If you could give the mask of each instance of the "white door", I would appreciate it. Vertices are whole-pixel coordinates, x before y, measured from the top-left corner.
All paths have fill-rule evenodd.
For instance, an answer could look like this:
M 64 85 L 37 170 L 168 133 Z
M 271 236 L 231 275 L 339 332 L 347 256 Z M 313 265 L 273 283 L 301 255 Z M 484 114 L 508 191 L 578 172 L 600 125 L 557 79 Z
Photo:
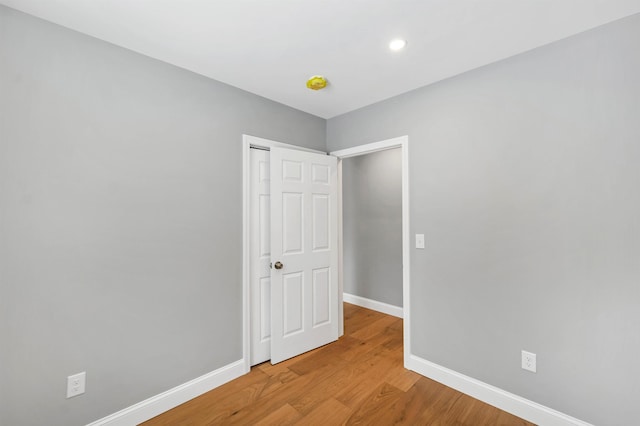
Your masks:
M 339 332 L 338 296 L 337 203 L 337 157 L 273 147 L 270 152 L 271 208 L 271 291 L 271 362 L 276 363 L 336 340 Z
M 264 150 L 250 149 L 250 156 L 251 165 L 250 172 L 250 246 L 250 284 L 251 334 L 250 357 L 251 365 L 255 365 L 270 359 L 270 338 L 271 332 L 270 317 L 271 313 L 270 304 L 271 293 L 270 282 L 270 257 L 271 253 L 270 240 L 270 185 L 269 152 Z

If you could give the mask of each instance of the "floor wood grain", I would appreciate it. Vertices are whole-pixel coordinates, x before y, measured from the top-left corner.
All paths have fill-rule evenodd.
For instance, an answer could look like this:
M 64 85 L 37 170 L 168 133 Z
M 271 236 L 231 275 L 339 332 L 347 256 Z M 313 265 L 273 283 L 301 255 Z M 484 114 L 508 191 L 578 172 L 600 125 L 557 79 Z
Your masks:
M 145 426 L 171 425 L 326 425 L 474 425 L 528 425 L 532 424 L 413 372 L 403 368 L 402 320 L 381 313 L 345 303 L 345 335 L 336 342 L 275 365 L 264 363 L 252 368 L 250 373 L 196 398 L 144 423 Z

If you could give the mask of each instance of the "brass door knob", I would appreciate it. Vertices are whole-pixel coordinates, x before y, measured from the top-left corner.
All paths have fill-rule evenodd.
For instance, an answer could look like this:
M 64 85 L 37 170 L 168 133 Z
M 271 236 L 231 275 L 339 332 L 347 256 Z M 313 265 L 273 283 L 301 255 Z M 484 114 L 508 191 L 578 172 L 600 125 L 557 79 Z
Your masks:
M 279 270 L 283 268 L 284 265 L 279 261 L 276 261 L 274 265 L 275 269 Z

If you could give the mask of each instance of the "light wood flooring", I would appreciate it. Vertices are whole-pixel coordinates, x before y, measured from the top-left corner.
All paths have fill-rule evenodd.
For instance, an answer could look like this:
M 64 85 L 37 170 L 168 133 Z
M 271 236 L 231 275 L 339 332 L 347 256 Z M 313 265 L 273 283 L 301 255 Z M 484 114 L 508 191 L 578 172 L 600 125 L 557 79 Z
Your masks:
M 164 425 L 286 425 L 293 424 L 326 426 L 348 424 L 379 425 L 528 425 L 532 424 L 413 372 L 403 368 L 403 351 L 402 320 L 381 313 L 345 303 L 345 335 L 338 341 L 278 364 L 263 363 L 252 368 L 250 373 L 213 390 L 144 423 L 145 426 Z

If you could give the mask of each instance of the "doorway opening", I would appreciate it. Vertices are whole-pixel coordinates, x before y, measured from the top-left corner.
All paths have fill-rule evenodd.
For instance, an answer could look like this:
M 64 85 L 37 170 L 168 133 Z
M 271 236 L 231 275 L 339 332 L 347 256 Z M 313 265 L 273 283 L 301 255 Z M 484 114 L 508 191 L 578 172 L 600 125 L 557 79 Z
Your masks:
M 344 301 L 397 317 L 402 318 L 402 227 L 401 148 L 391 149 L 348 158 L 342 160 L 342 208 L 343 230 L 343 288 Z
M 338 157 L 338 197 L 341 202 L 339 220 L 339 267 L 340 293 L 344 295 L 345 301 L 353 303 L 389 314 L 402 317 L 404 325 L 403 340 L 404 363 L 406 367 L 410 356 L 410 243 L 409 206 L 408 136 L 400 137 L 331 152 L 329 154 Z M 353 298 L 353 294 L 345 293 L 345 272 L 351 269 L 343 263 L 350 254 L 345 252 L 345 231 L 343 219 L 343 215 L 351 200 L 344 200 L 345 170 L 345 162 L 355 157 L 361 157 L 384 151 L 396 149 L 400 151 L 401 183 L 401 258 L 402 280 L 401 291 L 402 309 L 392 302 L 397 299 L 397 295 L 385 295 L 391 303 L 383 302 L 374 302 L 370 299 L 361 297 Z M 368 289 L 379 294 L 384 293 L 384 289 Z M 372 229 L 365 232 L 378 232 L 378 229 Z M 342 312 L 340 321 L 344 320 Z M 374 226 L 373 222 L 366 226 Z M 340 327 L 343 329 L 343 322 Z

